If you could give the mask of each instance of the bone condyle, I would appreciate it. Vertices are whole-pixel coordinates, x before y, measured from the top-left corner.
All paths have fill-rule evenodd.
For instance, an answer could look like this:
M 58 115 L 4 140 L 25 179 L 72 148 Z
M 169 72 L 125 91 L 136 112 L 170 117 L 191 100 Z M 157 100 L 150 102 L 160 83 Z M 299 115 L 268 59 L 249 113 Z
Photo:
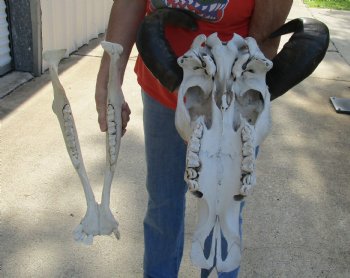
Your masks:
M 94 235 L 108 235 L 113 234 L 119 239 L 118 223 L 115 219 L 110 209 L 110 191 L 119 152 L 121 138 L 122 134 L 121 111 L 124 98 L 117 72 L 120 55 L 122 54 L 123 49 L 121 45 L 108 42 L 102 42 L 101 45 L 111 57 L 108 90 L 108 101 L 107 116 L 108 128 L 106 134 L 106 163 L 103 188 L 101 203 L 97 203 L 86 172 L 80 147 L 77 130 L 74 121 L 72 110 L 64 89 L 58 77 L 58 64 L 65 54 L 67 50 L 51 50 L 44 53 L 43 58 L 48 62 L 54 93 L 54 98 L 52 108 L 58 119 L 67 150 L 73 165 L 80 178 L 83 187 L 87 205 L 87 210 L 85 215 L 74 231 L 74 240 L 88 244 L 92 244 Z

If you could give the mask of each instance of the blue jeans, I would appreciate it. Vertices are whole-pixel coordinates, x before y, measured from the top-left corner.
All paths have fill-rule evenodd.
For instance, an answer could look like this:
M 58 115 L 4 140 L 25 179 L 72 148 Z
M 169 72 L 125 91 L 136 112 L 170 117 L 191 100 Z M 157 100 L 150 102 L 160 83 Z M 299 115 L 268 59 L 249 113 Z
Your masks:
M 186 149 L 186 145 L 180 136 L 179 136 L 175 127 L 175 112 L 165 107 L 144 93 L 142 93 L 144 108 L 143 120 L 144 122 L 145 144 L 147 168 L 147 174 L 146 185 L 148 193 L 148 205 L 146 215 L 144 221 L 144 240 L 145 244 L 144 259 L 144 278 L 177 278 L 183 253 L 184 237 L 185 197 L 187 190 L 187 186 L 184 180 Z M 220 278 L 235 278 L 238 274 L 238 269 L 232 272 L 219 274 Z M 210 271 L 202 271 L 202 277 L 209 275 Z

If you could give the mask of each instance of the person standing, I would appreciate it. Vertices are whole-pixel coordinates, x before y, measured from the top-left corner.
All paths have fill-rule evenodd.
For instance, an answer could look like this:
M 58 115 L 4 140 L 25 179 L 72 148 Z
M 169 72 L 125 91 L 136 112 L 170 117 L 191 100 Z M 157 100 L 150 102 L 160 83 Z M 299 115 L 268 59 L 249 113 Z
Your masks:
M 185 168 L 186 145 L 177 133 L 175 126 L 175 109 L 178 95 L 169 93 L 149 71 L 139 56 L 135 66 L 138 82 L 141 87 L 144 110 L 143 120 L 144 124 L 146 158 L 147 166 L 147 175 L 146 184 L 148 195 L 148 206 L 144 222 L 144 238 L 145 242 L 144 261 L 144 278 L 166 278 L 177 277 L 182 257 L 184 240 L 185 196 L 187 189 L 183 176 Z M 185 9 L 196 14 L 198 27 L 196 31 L 186 30 L 172 26 L 166 27 L 165 32 L 166 37 L 177 56 L 183 55 L 190 47 L 194 38 L 199 34 L 209 35 L 216 32 L 222 41 L 229 41 L 235 32 L 244 37 L 250 36 L 255 38 L 260 48 L 267 58 L 272 59 L 277 53 L 279 39 L 268 39 L 268 35 L 284 23 L 292 5 L 293 0 L 223 0 L 219 1 L 187 0 L 172 1 L 166 0 L 115 0 L 112 6 L 105 40 L 121 44 L 124 49 L 120 59 L 119 77 L 122 81 L 132 47 L 135 42 L 138 28 L 145 16 L 156 9 L 165 7 Z M 102 132 L 107 131 L 106 116 L 107 91 L 109 63 L 108 55 L 104 54 L 97 77 L 95 99 L 99 125 Z M 122 110 L 123 126 L 123 133 L 125 133 L 131 112 L 126 102 Z M 239 269 L 226 273 L 219 273 L 220 278 L 233 278 L 238 276 Z M 207 277 L 211 271 L 202 270 L 201 277 Z

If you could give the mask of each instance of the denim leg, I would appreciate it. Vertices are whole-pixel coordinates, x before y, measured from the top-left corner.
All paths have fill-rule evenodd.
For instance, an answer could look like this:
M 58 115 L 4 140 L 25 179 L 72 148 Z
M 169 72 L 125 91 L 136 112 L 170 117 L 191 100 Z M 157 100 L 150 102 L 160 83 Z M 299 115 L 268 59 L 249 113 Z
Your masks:
M 147 178 L 146 183 L 148 194 L 148 205 L 146 215 L 144 221 L 144 239 L 145 243 L 144 264 L 144 277 L 165 278 L 177 277 L 183 252 L 184 238 L 185 194 L 187 189 L 184 179 L 186 145 L 177 133 L 174 122 L 175 112 L 166 108 L 150 97 L 146 93 L 142 93 L 142 97 L 144 106 L 144 125 L 147 171 Z

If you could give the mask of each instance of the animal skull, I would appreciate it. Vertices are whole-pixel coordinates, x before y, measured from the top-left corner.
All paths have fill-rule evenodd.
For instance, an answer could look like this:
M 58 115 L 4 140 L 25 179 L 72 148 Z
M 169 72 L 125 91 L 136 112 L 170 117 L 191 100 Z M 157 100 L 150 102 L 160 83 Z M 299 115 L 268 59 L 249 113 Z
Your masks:
M 79 144 L 78 136 L 69 102 L 64 89 L 58 77 L 58 64 L 65 54 L 66 49 L 48 51 L 44 53 L 44 59 L 48 62 L 54 93 L 54 99 L 52 108 L 59 121 L 67 150 L 73 165 L 78 174 L 83 186 L 87 204 L 87 211 L 80 223 L 74 231 L 74 240 L 88 244 L 92 244 L 94 235 L 109 235 L 113 233 L 119 240 L 120 234 L 118 230 L 118 223 L 115 219 L 110 209 L 110 192 L 120 146 L 122 131 L 121 111 L 124 100 L 121 84 L 117 73 L 119 58 L 123 50 L 121 45 L 104 41 L 101 44 L 104 49 L 111 57 L 108 90 L 108 103 L 107 116 L 108 128 L 106 134 L 106 164 L 101 204 L 97 203 L 86 172 Z
M 241 243 L 239 229 L 239 216 L 242 197 L 247 195 L 256 184 L 255 171 L 255 148 L 263 142 L 270 129 L 270 96 L 266 83 L 266 74 L 272 67 L 272 62 L 265 57 L 258 47 L 256 41 L 252 38 L 244 39 L 237 34 L 227 43 L 222 43 L 215 32 L 208 37 L 201 35 L 195 38 L 190 50 L 178 59 L 178 64 L 183 68 L 183 80 L 178 91 L 178 100 L 175 119 L 176 128 L 183 139 L 188 142 L 186 162 L 185 180 L 188 184 L 189 190 L 199 197 L 198 209 L 199 217 L 197 227 L 193 237 L 191 256 L 193 263 L 201 268 L 210 269 L 216 264 L 217 271 L 227 272 L 239 267 L 241 254 Z M 211 246 L 209 256 L 204 253 L 204 245 L 207 240 L 211 240 Z
M 138 31 L 136 43 L 140 56 L 147 67 L 163 86 L 171 92 L 175 91 L 180 85 L 176 115 L 176 126 L 182 138 L 188 142 L 187 167 L 185 177 L 191 191 L 201 198 L 199 202 L 199 221 L 192 248 L 192 259 L 199 267 L 208 268 L 213 267 L 216 247 L 216 266 L 219 271 L 229 271 L 238 266 L 240 257 L 240 242 L 238 230 L 239 200 L 249 192 L 255 183 L 255 173 L 254 169 L 255 149 L 265 138 L 270 127 L 269 114 L 270 101 L 282 95 L 312 73 L 325 56 L 329 43 L 329 30 L 325 24 L 313 18 L 296 18 L 281 26 L 269 36 L 269 39 L 279 37 L 285 34 L 294 33 L 273 60 L 273 68 L 266 74 L 272 65 L 262 54 L 252 38 L 243 39 L 237 35 L 227 44 L 222 44 L 215 34 L 207 38 L 203 35 L 196 38 L 190 50 L 176 62 L 177 57 L 165 35 L 165 27 L 169 25 L 185 29 L 190 32 L 198 28 L 196 16 L 186 10 L 163 8 L 154 11 L 145 17 Z M 204 243 L 210 244 L 210 238 L 212 246 L 208 257 L 203 253 Z M 234 194 L 236 202 L 231 200 Z M 227 251 L 222 252 L 221 247 Z

